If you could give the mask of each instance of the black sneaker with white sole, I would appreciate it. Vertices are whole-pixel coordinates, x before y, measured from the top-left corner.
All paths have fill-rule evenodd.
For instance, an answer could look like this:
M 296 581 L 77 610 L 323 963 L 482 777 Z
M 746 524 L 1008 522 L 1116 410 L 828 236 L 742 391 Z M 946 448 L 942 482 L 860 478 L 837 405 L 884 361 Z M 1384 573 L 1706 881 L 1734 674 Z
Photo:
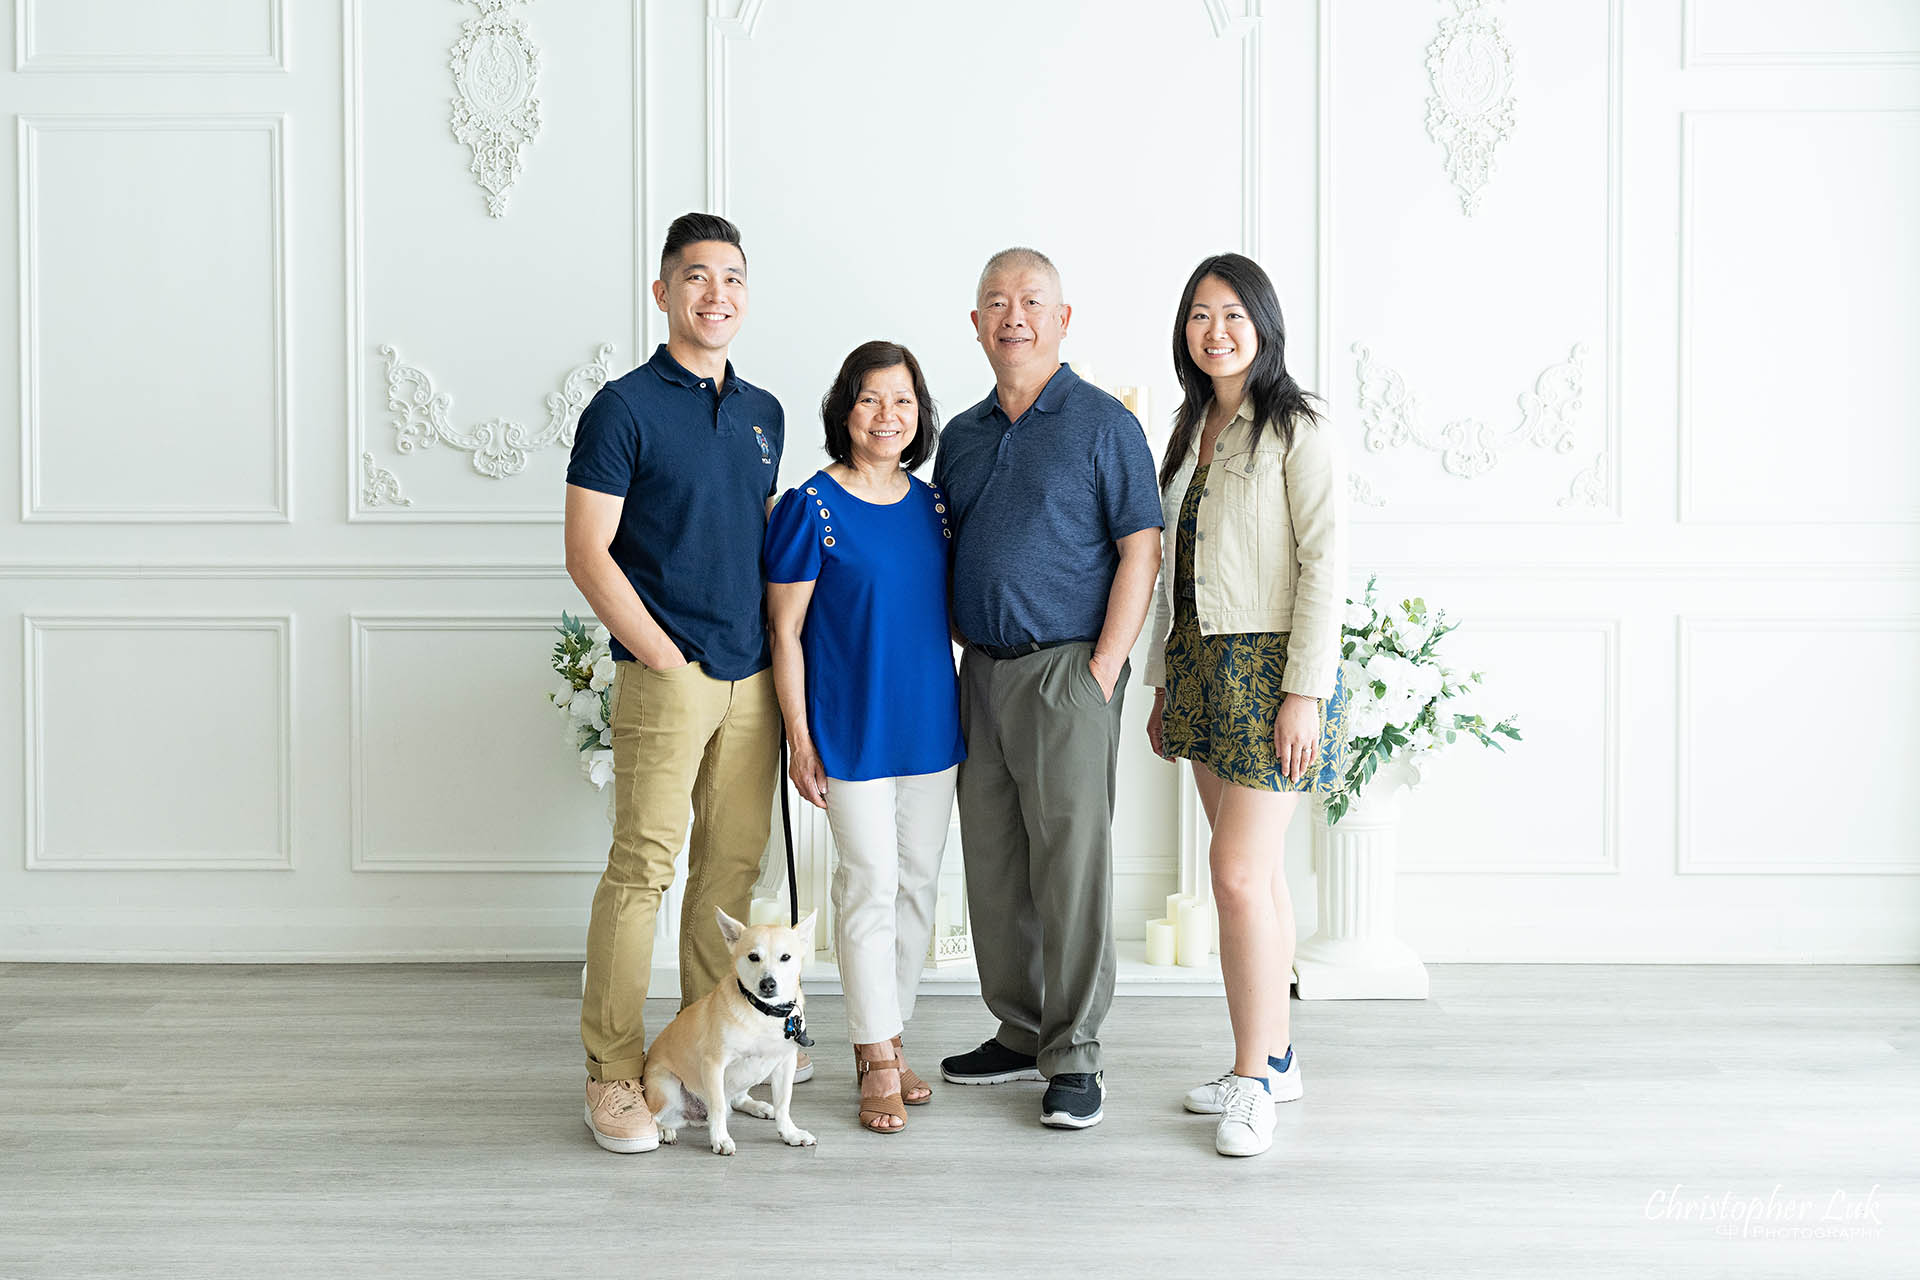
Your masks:
M 965 1085 L 988 1085 L 1019 1081 L 1038 1081 L 1045 1079 L 1038 1069 L 1036 1057 L 1017 1053 L 994 1039 L 989 1039 L 971 1051 L 942 1059 L 942 1074 L 945 1081 Z
M 1068 1073 L 1055 1074 L 1050 1080 L 1042 1102 L 1041 1123 L 1051 1127 L 1078 1129 L 1088 1128 L 1100 1122 L 1103 1117 L 1104 1090 L 1102 1073 Z

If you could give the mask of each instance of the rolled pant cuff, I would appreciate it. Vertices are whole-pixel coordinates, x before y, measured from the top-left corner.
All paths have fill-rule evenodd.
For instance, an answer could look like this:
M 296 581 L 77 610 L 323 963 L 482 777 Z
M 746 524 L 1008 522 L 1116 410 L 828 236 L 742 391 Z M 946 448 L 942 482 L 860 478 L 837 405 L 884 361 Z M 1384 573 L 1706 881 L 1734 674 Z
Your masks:
M 624 1079 L 638 1079 L 642 1074 L 645 1060 L 643 1056 L 609 1062 L 597 1063 L 589 1057 L 586 1062 L 586 1068 L 589 1078 L 599 1082 L 605 1082 Z
M 890 1042 L 894 1037 L 902 1035 L 904 1030 L 904 1023 L 896 1023 L 893 1030 L 882 1034 L 874 1035 L 862 1034 L 867 1028 L 855 1028 L 850 1026 L 849 1031 L 850 1043 L 857 1045 L 862 1043 L 871 1044 Z
M 1096 1045 L 1083 1045 L 1055 1054 L 1042 1053 L 1038 1057 L 1038 1066 L 1042 1074 L 1049 1077 L 1065 1073 L 1097 1073 L 1102 1069 L 1100 1048 Z
M 1039 1048 L 1039 1040 L 1036 1033 L 1003 1022 L 996 1033 L 995 1040 L 1005 1048 L 1015 1053 L 1030 1056 L 1037 1056 Z

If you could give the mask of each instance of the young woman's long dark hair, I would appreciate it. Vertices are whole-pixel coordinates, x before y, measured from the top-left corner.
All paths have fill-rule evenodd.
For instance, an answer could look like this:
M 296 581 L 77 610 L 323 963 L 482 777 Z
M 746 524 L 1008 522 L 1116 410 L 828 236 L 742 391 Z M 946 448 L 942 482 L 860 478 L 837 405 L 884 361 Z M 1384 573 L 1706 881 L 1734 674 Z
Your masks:
M 1319 421 L 1311 402 L 1317 398 L 1304 391 L 1285 367 L 1285 326 L 1275 290 L 1266 272 L 1250 258 L 1235 252 L 1206 257 L 1195 269 L 1184 288 L 1173 331 L 1173 358 L 1184 395 L 1160 470 L 1159 481 L 1163 491 L 1173 480 L 1203 423 L 1214 398 L 1213 379 L 1201 369 L 1188 350 L 1186 322 L 1199 284 L 1211 275 L 1225 282 L 1246 308 L 1257 335 L 1258 349 L 1245 377 L 1244 392 L 1253 401 L 1253 442 L 1267 429 L 1277 430 L 1284 445 L 1291 447 L 1297 420 Z

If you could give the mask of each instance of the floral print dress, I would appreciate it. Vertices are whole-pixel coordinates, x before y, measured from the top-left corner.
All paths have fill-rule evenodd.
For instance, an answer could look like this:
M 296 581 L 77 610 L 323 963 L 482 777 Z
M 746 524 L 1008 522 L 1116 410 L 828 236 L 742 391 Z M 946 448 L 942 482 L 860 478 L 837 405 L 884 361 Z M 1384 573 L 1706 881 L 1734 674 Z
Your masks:
M 1337 674 L 1333 695 L 1321 702 L 1321 734 L 1314 762 L 1297 781 L 1287 779 L 1280 770 L 1274 748 L 1274 729 L 1284 694 L 1281 685 L 1287 658 L 1287 632 L 1203 635 L 1199 626 L 1193 583 L 1197 514 L 1210 465 L 1197 466 L 1183 499 L 1177 531 L 1173 595 L 1173 623 L 1166 647 L 1167 694 L 1162 727 L 1165 754 L 1202 763 L 1225 782 L 1260 790 L 1311 792 L 1324 797 L 1336 789 L 1348 766 L 1348 696 L 1343 677 Z

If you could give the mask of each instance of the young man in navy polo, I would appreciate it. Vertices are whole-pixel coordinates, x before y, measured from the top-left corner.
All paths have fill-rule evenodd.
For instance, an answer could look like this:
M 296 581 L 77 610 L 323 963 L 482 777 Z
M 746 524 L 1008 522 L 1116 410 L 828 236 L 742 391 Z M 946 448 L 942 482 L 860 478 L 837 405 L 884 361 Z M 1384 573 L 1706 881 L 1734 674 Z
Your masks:
M 1161 558 L 1161 506 L 1152 454 L 1138 420 L 1114 398 L 1082 380 L 1058 358 L 1071 313 L 1052 262 L 1033 249 L 1015 248 L 990 258 L 978 284 L 973 323 L 996 379 L 993 393 L 952 420 L 941 434 L 935 472 L 956 522 L 952 604 L 955 625 L 968 642 L 960 673 L 961 717 L 968 751 L 957 781 L 970 912 L 982 995 L 1000 1026 L 978 1049 L 943 1060 L 945 1079 L 969 1085 L 1047 1078 L 1040 1120 L 1055 1128 L 1087 1128 L 1103 1116 L 1100 1028 L 1111 1001 L 1115 972 L 1111 917 L 1111 819 L 1127 657 L 1143 624 Z
M 683 1007 L 731 973 L 730 955 L 713 923 L 716 907 L 744 920 L 769 832 L 781 734 L 765 624 L 761 548 L 784 440 L 784 413 L 773 396 L 738 377 L 727 355 L 748 308 L 746 264 L 737 227 L 715 215 L 691 213 L 674 220 L 666 239 L 653 298 L 667 317 L 669 337 L 649 361 L 601 389 L 579 419 L 567 477 L 565 538 L 567 571 L 611 635 L 617 674 L 610 693 L 615 823 L 608 865 L 593 897 L 581 1022 L 587 1069 L 585 1120 L 599 1146 L 618 1153 L 651 1150 L 659 1139 L 640 1086 L 645 1042 L 642 1015 L 651 968 L 656 912 L 693 818 L 679 956 Z

